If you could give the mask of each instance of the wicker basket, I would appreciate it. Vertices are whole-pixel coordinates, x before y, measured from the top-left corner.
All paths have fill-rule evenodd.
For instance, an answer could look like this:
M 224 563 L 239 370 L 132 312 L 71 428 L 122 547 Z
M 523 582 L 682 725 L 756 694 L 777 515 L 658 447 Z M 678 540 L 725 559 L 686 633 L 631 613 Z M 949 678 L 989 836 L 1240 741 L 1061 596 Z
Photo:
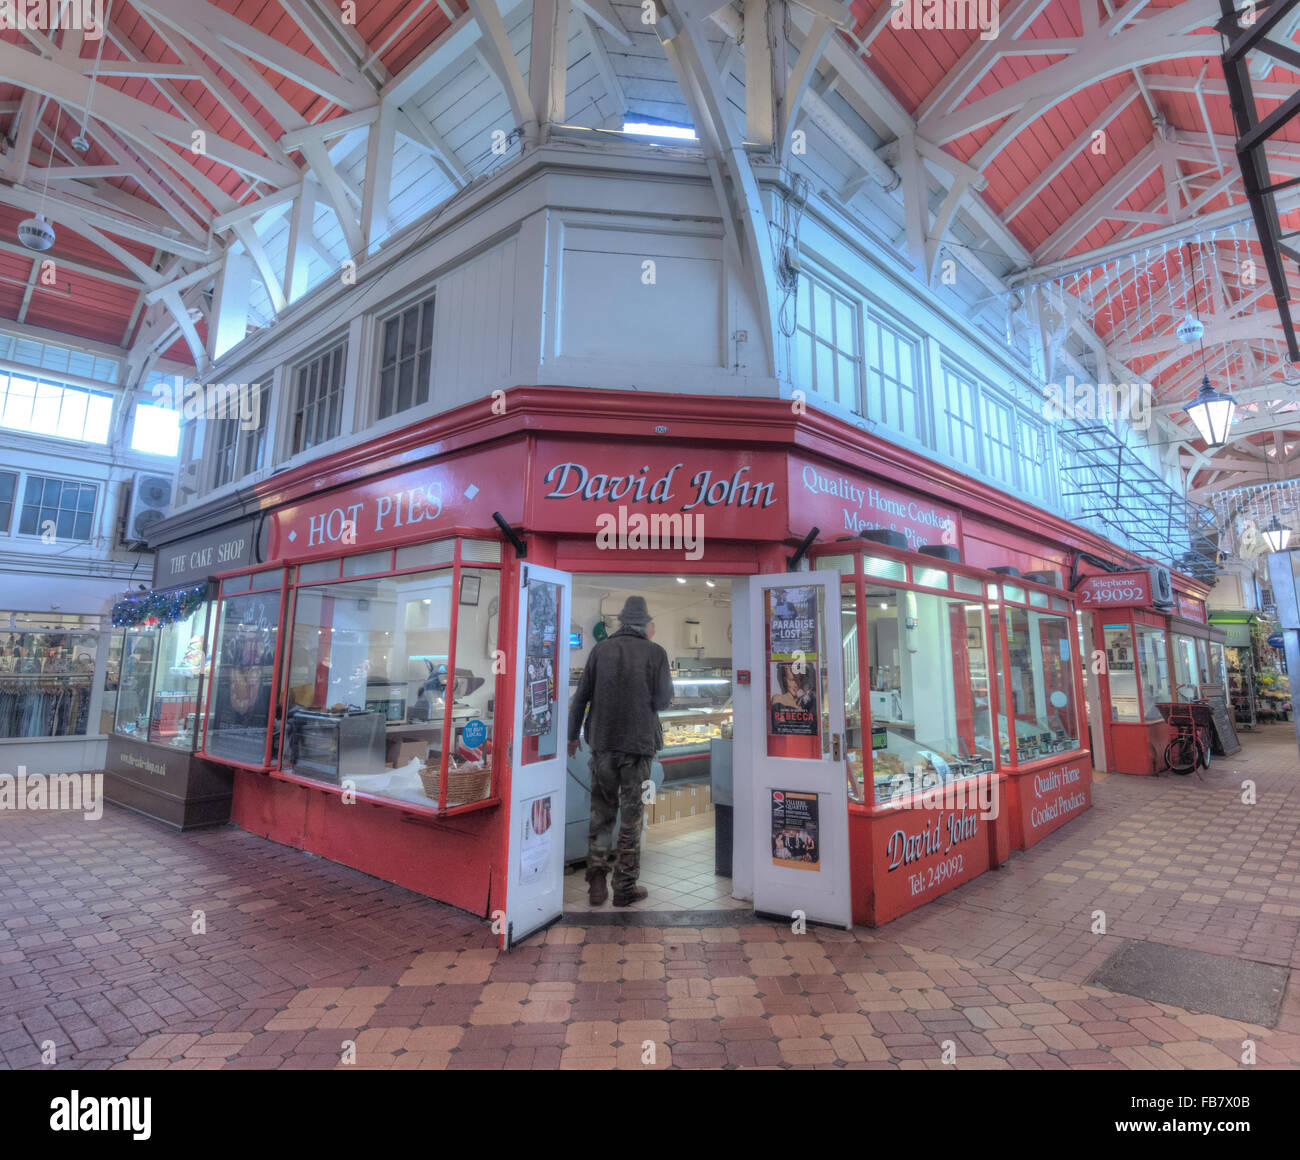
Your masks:
M 491 767 L 462 767 L 450 769 L 448 776 L 447 805 L 462 804 L 483 800 L 488 796 L 491 779 Z M 440 791 L 440 770 L 437 763 L 421 765 L 420 778 L 426 795 L 437 802 Z

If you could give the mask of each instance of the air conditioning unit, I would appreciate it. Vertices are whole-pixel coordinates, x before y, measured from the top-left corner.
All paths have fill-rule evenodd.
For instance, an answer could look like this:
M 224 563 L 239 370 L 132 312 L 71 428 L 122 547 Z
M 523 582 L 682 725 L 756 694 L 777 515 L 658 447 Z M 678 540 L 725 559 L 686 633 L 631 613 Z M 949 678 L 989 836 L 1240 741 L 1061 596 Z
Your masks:
M 1153 606 L 1159 608 L 1172 608 L 1175 603 L 1175 598 L 1170 573 L 1166 567 L 1156 565 L 1149 568 Z
M 147 544 L 152 527 L 165 518 L 172 501 L 173 483 L 171 477 L 139 472 L 134 478 L 128 503 L 124 534 L 125 543 Z

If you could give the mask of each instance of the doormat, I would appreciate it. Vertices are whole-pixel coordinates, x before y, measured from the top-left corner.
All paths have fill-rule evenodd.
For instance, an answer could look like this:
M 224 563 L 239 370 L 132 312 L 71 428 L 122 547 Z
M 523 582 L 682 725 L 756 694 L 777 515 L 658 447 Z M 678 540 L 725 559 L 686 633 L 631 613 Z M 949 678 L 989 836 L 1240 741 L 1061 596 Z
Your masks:
M 642 911 L 619 908 L 615 910 L 565 913 L 557 925 L 578 926 L 702 927 L 716 927 L 754 924 L 767 921 L 747 909 L 707 910 Z
M 1289 974 L 1288 968 L 1190 949 L 1128 939 L 1088 980 L 1087 984 L 1154 1001 L 1271 1028 L 1275 1027 Z

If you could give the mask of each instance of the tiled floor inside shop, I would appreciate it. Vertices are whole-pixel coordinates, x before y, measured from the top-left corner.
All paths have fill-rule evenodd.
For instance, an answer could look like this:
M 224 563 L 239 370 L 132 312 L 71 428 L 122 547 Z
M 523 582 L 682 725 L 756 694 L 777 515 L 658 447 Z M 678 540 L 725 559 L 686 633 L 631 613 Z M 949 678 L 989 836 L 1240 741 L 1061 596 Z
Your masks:
M 53 1044 L 59 1068 L 640 1068 L 646 1039 L 656 1043 L 653 1067 L 1105 1069 L 1240 1068 L 1244 1041 L 1253 1043 L 1259 1069 L 1300 1067 L 1300 987 L 1292 977 L 1266 1026 L 1091 986 L 1092 971 L 1117 952 L 1142 942 L 1197 949 L 1287 970 L 1300 965 L 1300 770 L 1293 727 L 1284 723 L 1244 735 L 1243 753 L 1217 762 L 1203 779 L 1108 777 L 1097 782 L 1092 810 L 1005 867 L 882 929 L 806 931 L 705 907 L 697 923 L 665 926 L 652 909 L 636 926 L 574 915 L 504 954 L 483 920 L 230 827 L 182 835 L 117 808 L 92 823 L 75 814 L 0 811 L 0 1065 L 40 1069 L 42 1045 Z M 653 837 L 645 860 L 660 906 L 707 891 L 711 833 L 707 819 L 684 829 L 692 852 L 661 865 Z M 1106 934 L 1093 933 L 1097 909 L 1107 914 Z M 341 1062 L 347 1041 L 357 1044 L 356 1063 Z M 1243 803 L 1244 782 L 1254 784 L 1255 805 Z M 955 1063 L 941 1061 L 944 1044 L 955 1044 Z
M 623 909 L 637 911 L 750 910 L 750 903 L 732 898 L 732 878 L 718 876 L 715 871 L 714 813 L 706 813 L 693 817 L 661 822 L 644 829 L 639 883 L 648 889 L 648 898 Z M 580 868 L 568 872 L 565 881 L 565 913 L 588 912 L 593 909 L 589 904 L 584 870 Z M 608 899 L 599 910 L 606 911 L 614 909 Z

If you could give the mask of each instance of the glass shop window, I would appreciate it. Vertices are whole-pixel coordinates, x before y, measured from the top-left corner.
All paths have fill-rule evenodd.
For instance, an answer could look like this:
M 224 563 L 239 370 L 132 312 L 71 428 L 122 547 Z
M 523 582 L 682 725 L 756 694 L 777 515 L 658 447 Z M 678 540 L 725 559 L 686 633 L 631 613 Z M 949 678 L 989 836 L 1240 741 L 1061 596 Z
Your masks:
M 1144 719 L 1149 722 L 1161 720 L 1161 715 L 1157 707 L 1158 703 L 1172 701 L 1166 639 L 1164 629 L 1137 625 L 1138 645 L 1138 674 L 1141 684 Z
M 1007 633 L 1010 710 L 1014 717 L 1018 762 L 1026 762 L 1053 754 L 1077 749 L 1079 744 L 1079 726 L 1074 693 L 1071 628 L 1068 618 L 1010 606 L 1005 609 Z M 1005 718 L 999 718 L 1000 729 Z
M 1227 670 L 1224 643 L 1212 641 L 1208 642 L 1209 672 L 1208 683 L 1220 684 L 1226 692 L 1227 686 Z
M 158 639 L 152 707 L 149 725 L 149 741 L 191 751 L 201 739 L 202 706 L 202 689 L 208 663 L 204 638 L 208 607 L 205 602 L 187 617 L 163 625 L 156 630 Z
M 863 739 L 863 751 L 870 751 L 873 786 L 859 791 L 866 801 L 882 802 L 993 770 L 995 761 L 988 673 L 988 646 L 984 627 L 983 606 L 939 595 L 899 589 L 868 581 L 859 626 L 864 633 L 872 736 Z
M 275 656 L 281 618 L 281 592 L 277 590 L 223 596 L 218 609 L 212 661 L 212 685 L 204 750 L 209 756 L 258 767 L 265 766 L 273 697 Z
M 462 568 L 458 590 L 453 589 L 453 571 L 449 569 L 298 588 L 288 662 L 288 688 L 282 769 L 336 786 L 350 780 L 357 791 L 428 807 L 438 803 L 442 778 L 446 776 L 448 807 L 490 797 L 494 736 L 495 682 L 492 667 L 499 603 L 499 572 Z
M 1132 629 L 1129 624 L 1113 624 L 1104 626 L 1103 630 L 1110 695 L 1112 722 L 1137 722 L 1143 720 L 1138 697 L 1136 652 Z
M 157 647 L 157 632 L 153 626 L 133 625 L 124 629 L 124 635 L 114 728 L 117 733 L 143 740 L 147 739 L 151 710 L 151 695 Z
M 1196 699 L 1199 682 L 1199 671 L 1196 652 L 1196 641 L 1190 636 L 1179 634 L 1173 637 L 1174 683 L 1175 692 L 1179 701 L 1188 701 Z
M 99 638 L 99 618 L 53 613 L 0 612 L 0 738 L 81 736 L 87 734 L 89 706 Z

